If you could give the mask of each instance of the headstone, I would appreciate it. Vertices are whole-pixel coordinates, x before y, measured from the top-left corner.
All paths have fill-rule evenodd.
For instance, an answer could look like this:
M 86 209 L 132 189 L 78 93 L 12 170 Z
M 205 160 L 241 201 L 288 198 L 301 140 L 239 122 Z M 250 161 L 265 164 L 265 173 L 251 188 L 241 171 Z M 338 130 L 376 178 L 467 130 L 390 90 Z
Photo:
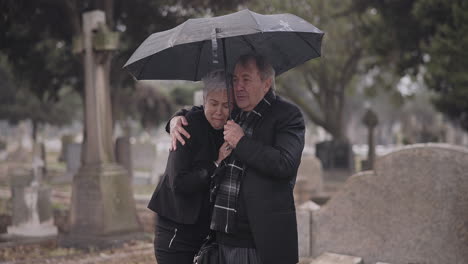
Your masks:
M 299 250 L 298 248 L 299 257 L 306 257 L 310 256 L 310 221 L 310 212 L 311 211 L 298 209 L 296 212 L 297 225 L 298 233 L 298 240 Z
M 72 143 L 74 143 L 74 136 L 69 134 L 66 134 L 61 137 L 61 148 L 60 153 L 58 159 L 59 162 L 65 162 L 66 160 L 66 156 L 67 146 Z
M 30 168 L 32 160 L 32 154 L 19 144 L 13 151 L 7 152 L 5 162 L 0 163 L 0 171 L 1 175 L 0 176 L 2 181 L 7 182 L 10 180 L 10 175 L 12 171 L 23 168 Z
M 45 156 L 44 151 L 45 153 L 45 148 L 43 143 L 35 143 L 33 147 L 32 164 L 34 180 L 37 184 L 42 184 L 44 177 L 45 177 L 44 172 L 44 168 L 46 165 L 45 160 Z
M 322 171 L 322 167 L 320 161 L 313 155 L 303 155 L 301 161 L 298 171 L 296 182 L 294 189 L 294 194 L 295 204 L 299 205 L 307 201 L 310 201 L 313 196 L 321 193 L 323 186 Z
M 391 263 L 423 263 L 428 264 L 451 263 L 468 263 L 468 149 L 442 144 L 421 144 L 407 147 L 384 156 L 377 160 L 374 171 L 362 172 L 351 177 L 340 191 L 321 209 L 312 213 L 312 255 L 317 256 L 325 252 L 338 252 L 362 257 L 366 264 L 384 260 Z
M 47 170 L 47 157 L 45 144 L 42 141 L 40 144 L 39 142 L 38 149 L 35 151 L 37 152 L 36 156 L 40 163 L 41 176 L 43 180 L 47 180 L 48 175 Z
M 201 90 L 197 91 L 195 91 L 193 96 L 194 104 L 192 104 L 196 106 L 203 105 L 203 91 Z
M 151 182 L 152 172 L 156 162 L 156 146 L 149 142 L 145 143 L 135 143 L 131 145 L 131 153 L 133 169 L 134 176 L 133 181 L 134 184 L 148 184 Z
M 29 165 L 32 160 L 32 157 L 31 152 L 30 152 L 26 149 L 20 145 L 16 149 L 7 155 L 6 160 L 8 163 L 23 164 L 28 163 Z
M 70 143 L 65 146 L 65 152 L 64 150 L 66 166 L 67 170 L 66 171 L 65 178 L 61 180 L 65 182 L 72 182 L 73 176 L 77 174 L 79 169 L 81 165 L 81 158 L 82 144 L 80 143 Z
M 296 214 L 298 234 L 299 256 L 301 258 L 310 256 L 310 246 L 311 226 L 310 221 L 311 223 L 311 212 L 320 209 L 320 206 L 311 201 L 307 201 L 301 205 L 296 207 Z
M 324 253 L 310 263 L 311 264 L 364 264 L 362 258 L 358 257 L 351 256 L 338 254 L 330 253 L 326 252 L 328 253 Z
M 41 179 L 41 172 L 42 168 L 40 163 L 35 163 L 32 170 L 18 167 L 11 170 L 10 176 L 10 180 L 12 192 L 12 225 L 7 227 L 7 232 L 9 235 L 29 237 L 40 237 L 57 235 L 58 231 L 53 222 L 53 217 L 50 199 L 50 188 L 42 184 Z
M 351 144 L 347 142 L 341 141 L 324 141 L 316 144 L 316 156 L 318 157 L 322 164 L 323 169 L 349 169 L 353 168 L 352 149 Z
M 132 144 L 132 151 L 131 149 L 132 160 L 133 166 L 135 170 L 147 170 L 147 171 L 151 170 L 153 166 L 156 159 L 156 147 L 154 144 L 147 142 L 149 143 L 136 143 Z
M 317 158 L 321 161 L 323 170 L 323 177 L 325 181 L 343 181 L 347 179 L 354 171 L 354 157 L 352 149 L 352 145 L 348 142 L 344 141 L 331 140 L 333 141 L 324 141 L 316 144 L 316 154 Z
M 132 146 L 130 142 L 130 138 L 128 137 L 118 137 L 116 141 L 116 161 L 126 169 L 131 179 L 133 176 L 133 171 L 132 150 Z
M 169 138 L 166 138 L 166 140 L 160 139 L 162 140 L 159 140 L 156 146 L 157 152 L 156 157 L 156 161 L 154 164 L 153 171 L 153 175 L 152 179 L 151 184 L 156 184 L 158 183 L 161 176 L 165 171 L 169 154 L 169 150 L 170 144 Z

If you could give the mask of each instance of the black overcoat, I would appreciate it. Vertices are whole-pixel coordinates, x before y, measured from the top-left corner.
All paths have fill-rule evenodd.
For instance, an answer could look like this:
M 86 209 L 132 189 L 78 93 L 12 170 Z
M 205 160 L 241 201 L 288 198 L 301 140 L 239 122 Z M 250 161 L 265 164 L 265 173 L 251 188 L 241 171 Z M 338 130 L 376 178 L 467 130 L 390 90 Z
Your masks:
M 304 145 L 305 126 L 302 114 L 296 105 L 277 97 L 268 110 L 263 113 L 263 117 L 256 125 L 250 138 L 245 136 L 241 138 L 233 152 L 234 157 L 243 162 L 247 168 L 241 185 L 240 196 L 245 201 L 247 215 L 257 250 L 265 264 L 293 264 L 298 262 L 298 243 L 296 217 L 293 194 L 293 190 Z

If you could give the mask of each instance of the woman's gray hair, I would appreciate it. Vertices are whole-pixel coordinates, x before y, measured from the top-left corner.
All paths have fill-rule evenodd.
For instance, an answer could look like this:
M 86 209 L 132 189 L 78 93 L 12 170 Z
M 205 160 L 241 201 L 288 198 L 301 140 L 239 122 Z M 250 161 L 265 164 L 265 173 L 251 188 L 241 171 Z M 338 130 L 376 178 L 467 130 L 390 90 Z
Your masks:
M 202 78 L 203 84 L 204 82 L 203 93 L 203 100 L 205 103 L 207 95 L 211 92 L 217 90 L 226 90 L 226 78 L 224 70 L 215 70 L 210 72 Z

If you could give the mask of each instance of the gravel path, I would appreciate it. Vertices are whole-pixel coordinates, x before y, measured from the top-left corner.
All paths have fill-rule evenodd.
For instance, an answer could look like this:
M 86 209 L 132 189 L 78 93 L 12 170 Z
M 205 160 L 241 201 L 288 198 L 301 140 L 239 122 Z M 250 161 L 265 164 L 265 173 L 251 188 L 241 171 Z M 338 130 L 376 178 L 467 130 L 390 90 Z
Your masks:
M 0 248 L 0 263 L 5 264 L 29 264 L 33 263 L 38 264 L 115 264 L 156 264 L 152 243 L 140 241 L 132 241 L 120 247 L 101 251 L 87 252 L 81 251 L 74 249 L 57 248 L 52 245 L 37 245 L 39 244 L 9 248 Z

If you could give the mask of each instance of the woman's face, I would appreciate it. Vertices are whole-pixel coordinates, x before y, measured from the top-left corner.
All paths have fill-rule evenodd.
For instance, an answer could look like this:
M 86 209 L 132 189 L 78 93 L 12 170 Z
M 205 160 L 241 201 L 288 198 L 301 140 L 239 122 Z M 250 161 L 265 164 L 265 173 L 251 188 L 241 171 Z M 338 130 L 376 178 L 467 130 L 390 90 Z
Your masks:
M 222 129 L 227 120 L 229 113 L 229 109 L 226 89 L 218 89 L 208 93 L 205 100 L 204 105 L 204 113 L 208 121 L 213 128 L 218 130 Z

